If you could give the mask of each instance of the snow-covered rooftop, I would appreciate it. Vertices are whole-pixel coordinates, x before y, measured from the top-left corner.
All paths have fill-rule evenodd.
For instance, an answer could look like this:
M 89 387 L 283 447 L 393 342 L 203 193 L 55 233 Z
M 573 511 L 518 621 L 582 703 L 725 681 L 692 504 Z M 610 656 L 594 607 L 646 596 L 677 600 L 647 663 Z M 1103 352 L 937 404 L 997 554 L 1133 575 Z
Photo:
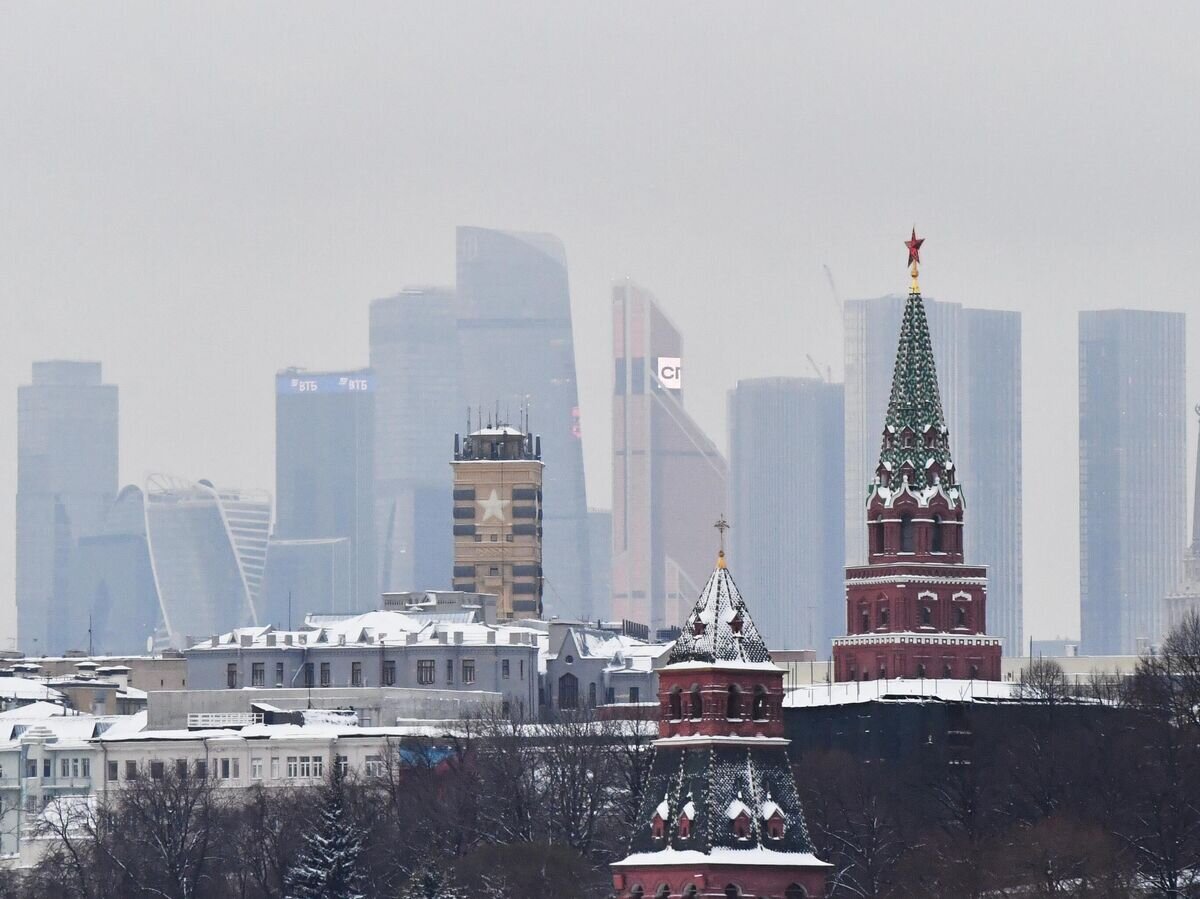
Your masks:
M 887 678 L 878 680 L 807 685 L 796 687 L 789 691 L 784 700 L 784 707 L 799 708 L 850 704 L 875 701 L 900 702 L 917 702 L 934 701 L 953 702 L 1002 701 L 1016 698 L 1018 685 L 1013 682 L 976 680 Z

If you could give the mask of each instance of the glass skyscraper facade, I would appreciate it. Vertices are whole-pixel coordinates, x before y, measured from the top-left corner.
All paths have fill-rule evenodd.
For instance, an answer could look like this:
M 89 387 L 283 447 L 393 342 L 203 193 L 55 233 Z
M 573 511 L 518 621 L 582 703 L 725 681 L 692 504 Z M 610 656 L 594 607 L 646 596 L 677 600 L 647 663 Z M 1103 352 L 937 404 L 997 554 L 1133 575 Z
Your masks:
M 99 362 L 47 361 L 33 364 L 32 383 L 18 387 L 18 486 L 16 502 L 16 595 L 19 645 L 28 653 L 60 652 L 72 648 L 65 624 L 75 612 L 69 606 L 69 578 L 79 539 L 97 532 L 114 500 L 118 481 L 118 394 L 116 386 L 103 384 Z
M 271 499 L 265 491 L 218 490 L 208 481 L 191 482 L 156 474 L 148 482 L 145 497 L 146 531 L 165 637 L 171 646 L 184 647 L 188 637 L 202 638 L 238 627 L 263 623 L 260 604 L 271 517 Z
M 976 309 L 925 298 L 924 303 L 937 367 L 944 415 L 954 442 L 954 456 L 966 502 L 965 549 L 973 563 L 988 566 L 988 632 L 1002 638 L 1005 654 L 1022 654 L 1023 640 L 1021 401 L 1021 320 L 1018 312 Z M 845 564 L 860 565 L 867 561 L 866 488 L 874 475 L 882 440 L 881 423 L 885 420 L 905 299 L 897 295 L 883 298 L 847 301 L 844 308 L 845 358 Z M 1005 479 L 997 480 L 997 472 L 1007 472 Z
M 844 500 L 844 385 L 806 378 L 779 377 L 740 380 L 728 396 L 730 463 L 729 487 L 732 557 L 743 590 L 758 597 L 756 616 L 773 649 L 816 649 L 818 658 L 826 658 L 832 637 L 844 631 L 844 544 L 841 518 Z
M 1163 599 L 1178 582 L 1185 538 L 1186 474 L 1185 317 L 1182 313 L 1123 310 L 1081 312 L 1079 316 L 1079 431 L 1081 651 L 1087 654 L 1130 654 L 1146 650 L 1163 636 Z
M 570 300 L 565 252 L 560 241 L 551 235 L 462 227 L 457 229 L 457 283 L 455 297 L 459 356 L 459 409 L 483 409 L 485 414 L 517 422 L 523 410 L 528 410 L 528 427 L 542 436 L 542 458 L 544 462 L 544 609 L 547 616 L 591 618 L 590 549 Z M 441 453 L 443 466 L 449 454 L 444 448 Z
M 375 609 L 379 603 L 375 524 L 375 383 L 372 371 L 317 372 L 289 369 L 276 375 L 276 518 L 273 537 L 281 541 L 310 541 L 345 540 L 344 559 L 335 567 L 338 581 L 320 604 L 303 611 L 351 612 Z M 293 592 L 302 585 L 292 583 L 288 573 L 294 566 L 277 565 L 270 568 L 270 594 L 277 595 L 286 587 Z M 296 555 L 279 551 L 275 559 Z M 323 559 L 328 552 L 312 550 Z
M 653 635 L 680 623 L 711 573 L 716 542 L 713 524 L 725 512 L 728 470 L 724 456 L 686 412 L 683 401 L 684 365 L 681 336 L 648 292 L 627 281 L 616 284 L 613 291 L 614 346 L 612 616 L 648 625 Z
M 379 589 L 386 592 L 450 588 L 454 544 L 446 523 L 452 507 L 452 476 L 449 462 L 455 433 L 463 431 L 467 412 L 459 393 L 458 335 L 452 289 L 416 287 L 372 302 L 370 310 L 370 366 L 375 378 L 375 526 L 378 550 Z

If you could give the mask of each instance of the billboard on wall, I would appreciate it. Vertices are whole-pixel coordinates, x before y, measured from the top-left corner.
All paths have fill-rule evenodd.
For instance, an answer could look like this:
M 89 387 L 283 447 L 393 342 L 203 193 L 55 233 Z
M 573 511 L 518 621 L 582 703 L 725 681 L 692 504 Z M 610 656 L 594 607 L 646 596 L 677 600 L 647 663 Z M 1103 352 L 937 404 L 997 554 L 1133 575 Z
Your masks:
M 278 395 L 313 393 L 317 394 L 375 392 L 375 377 L 369 372 L 317 373 L 295 372 L 284 372 L 277 375 L 276 383 Z
M 682 386 L 682 374 L 681 359 L 677 357 L 659 357 L 656 361 L 656 373 L 659 384 L 665 389 L 680 390 Z

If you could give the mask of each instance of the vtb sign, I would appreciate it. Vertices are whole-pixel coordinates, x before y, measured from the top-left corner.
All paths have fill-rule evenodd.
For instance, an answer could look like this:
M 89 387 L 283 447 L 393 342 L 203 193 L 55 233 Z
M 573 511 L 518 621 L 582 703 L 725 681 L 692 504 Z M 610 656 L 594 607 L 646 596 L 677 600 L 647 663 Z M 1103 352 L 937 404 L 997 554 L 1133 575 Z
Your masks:
M 677 357 L 659 357 L 656 362 L 657 377 L 660 384 L 664 389 L 680 390 L 682 386 L 682 372 L 681 359 Z

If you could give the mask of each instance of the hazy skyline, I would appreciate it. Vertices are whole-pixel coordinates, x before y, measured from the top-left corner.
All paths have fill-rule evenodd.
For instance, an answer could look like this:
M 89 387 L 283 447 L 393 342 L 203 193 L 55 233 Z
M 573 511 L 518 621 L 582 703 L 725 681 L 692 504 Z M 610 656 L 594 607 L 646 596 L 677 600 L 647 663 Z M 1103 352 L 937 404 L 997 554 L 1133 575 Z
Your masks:
M 841 325 L 821 266 L 828 263 L 844 299 L 905 291 L 903 240 L 914 223 L 924 238 L 922 284 L 927 297 L 1023 312 L 1026 635 L 1078 634 L 1077 310 L 1124 307 L 1189 312 L 1189 359 L 1200 349 L 1200 185 L 1194 162 L 1200 149 L 1200 60 L 1193 47 L 1200 7 L 1117 3 L 947 5 L 477 4 L 7 6 L 0 39 L 0 277 L 0 492 L 8 523 L 0 537 L 0 648 L 12 631 L 17 392 L 35 359 L 97 359 L 120 392 L 120 483 L 142 483 L 155 470 L 251 489 L 274 484 L 274 372 L 291 365 L 330 370 L 366 365 L 368 304 L 409 284 L 453 284 L 456 224 L 551 232 L 565 243 L 570 274 L 589 506 L 610 505 L 611 281 L 628 275 L 654 294 L 686 339 L 687 408 L 719 446 L 725 447 L 725 392 L 740 377 L 810 374 L 806 352 L 841 376 Z M 1186 384 L 1189 407 L 1200 395 L 1195 361 Z M 1197 430 L 1189 413 L 1189 469 Z

